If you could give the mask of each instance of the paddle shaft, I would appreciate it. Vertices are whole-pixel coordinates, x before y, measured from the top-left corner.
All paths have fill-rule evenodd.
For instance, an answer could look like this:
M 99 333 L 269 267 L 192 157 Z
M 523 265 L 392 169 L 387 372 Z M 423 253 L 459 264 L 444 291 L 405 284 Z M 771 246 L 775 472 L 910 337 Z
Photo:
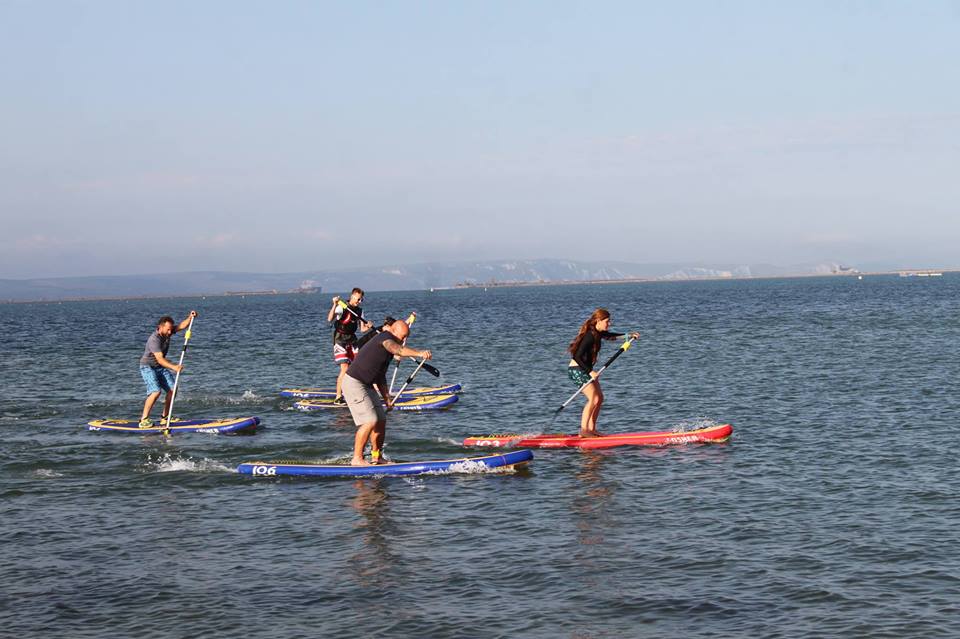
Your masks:
M 413 380 L 415 376 L 419 371 L 423 366 L 424 368 L 425 360 L 421 360 L 418 364 L 417 368 L 411 373 L 404 384 L 394 397 L 399 398 L 407 387 Z M 395 403 L 396 399 L 392 401 Z
M 175 379 L 174 387 L 172 391 L 171 400 L 166 423 L 166 429 L 169 429 L 173 414 L 173 410 L 178 388 L 180 375 L 185 355 L 187 351 L 191 335 L 192 325 L 195 318 L 191 317 L 185 333 L 185 339 L 183 348 L 180 356 L 179 363 L 180 369 L 178 369 Z
M 633 341 L 633 339 L 627 339 L 624 343 L 605 363 L 597 372 L 597 376 L 580 386 L 577 391 L 566 400 L 555 412 L 558 413 L 564 409 L 570 402 L 590 384 L 594 383 L 599 376 L 622 354 L 629 348 Z
M 399 369 L 400 359 L 396 359 L 396 363 L 389 387 L 390 394 L 392 394 L 393 389 Z

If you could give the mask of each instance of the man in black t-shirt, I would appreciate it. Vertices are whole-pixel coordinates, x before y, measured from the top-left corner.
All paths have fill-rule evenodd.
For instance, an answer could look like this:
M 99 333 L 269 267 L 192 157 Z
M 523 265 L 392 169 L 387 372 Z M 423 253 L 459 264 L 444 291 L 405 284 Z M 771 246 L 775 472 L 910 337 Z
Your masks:
M 413 356 L 427 360 L 432 358 L 431 350 L 415 350 L 402 344 L 411 331 L 405 321 L 394 321 L 379 334 L 372 338 L 358 353 L 344 375 L 342 384 L 343 394 L 357 428 L 351 465 L 370 465 L 363 456 L 366 443 L 370 441 L 372 464 L 379 463 L 381 450 L 385 437 L 386 413 L 393 406 L 386 380 L 386 371 L 394 356 L 404 357 Z M 374 389 L 374 385 L 379 391 L 379 396 Z

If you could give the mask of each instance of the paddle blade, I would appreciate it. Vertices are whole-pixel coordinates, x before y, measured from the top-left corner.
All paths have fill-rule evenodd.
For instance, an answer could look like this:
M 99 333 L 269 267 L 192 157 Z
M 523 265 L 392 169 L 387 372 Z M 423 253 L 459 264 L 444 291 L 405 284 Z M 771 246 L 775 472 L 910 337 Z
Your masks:
M 440 371 L 436 368 L 428 364 L 424 364 L 423 369 L 435 377 L 440 377 Z

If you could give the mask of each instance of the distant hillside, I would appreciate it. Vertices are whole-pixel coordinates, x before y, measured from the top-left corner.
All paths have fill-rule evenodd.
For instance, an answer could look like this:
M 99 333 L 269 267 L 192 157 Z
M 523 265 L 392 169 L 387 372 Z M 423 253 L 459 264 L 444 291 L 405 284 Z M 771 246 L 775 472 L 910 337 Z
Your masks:
M 590 262 L 545 259 L 541 260 L 497 260 L 470 262 L 443 262 L 280 274 L 220 272 L 215 271 L 143 275 L 43 278 L 23 280 L 0 280 L 0 301 L 56 300 L 85 298 L 214 295 L 232 292 L 288 292 L 320 288 L 329 292 L 344 292 L 356 285 L 369 290 L 409 290 L 485 284 L 592 281 L 631 279 L 692 279 L 712 277 L 767 277 L 793 275 L 827 274 L 836 269 L 837 264 L 825 264 L 779 267 L 768 265 L 741 265 L 637 264 L 622 262 Z

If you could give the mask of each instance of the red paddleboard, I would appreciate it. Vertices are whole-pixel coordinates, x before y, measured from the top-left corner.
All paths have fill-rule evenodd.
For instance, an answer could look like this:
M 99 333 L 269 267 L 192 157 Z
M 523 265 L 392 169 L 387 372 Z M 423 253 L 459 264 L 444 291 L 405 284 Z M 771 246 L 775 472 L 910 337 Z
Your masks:
M 586 449 L 606 448 L 629 445 L 659 446 L 703 442 L 723 442 L 731 436 L 733 429 L 729 423 L 696 430 L 624 433 L 603 435 L 597 437 L 583 438 L 577 435 L 551 434 L 525 436 L 516 434 L 509 434 L 467 437 L 463 442 L 463 446 L 500 447 L 506 446 L 530 448 L 559 448 L 574 447 Z

